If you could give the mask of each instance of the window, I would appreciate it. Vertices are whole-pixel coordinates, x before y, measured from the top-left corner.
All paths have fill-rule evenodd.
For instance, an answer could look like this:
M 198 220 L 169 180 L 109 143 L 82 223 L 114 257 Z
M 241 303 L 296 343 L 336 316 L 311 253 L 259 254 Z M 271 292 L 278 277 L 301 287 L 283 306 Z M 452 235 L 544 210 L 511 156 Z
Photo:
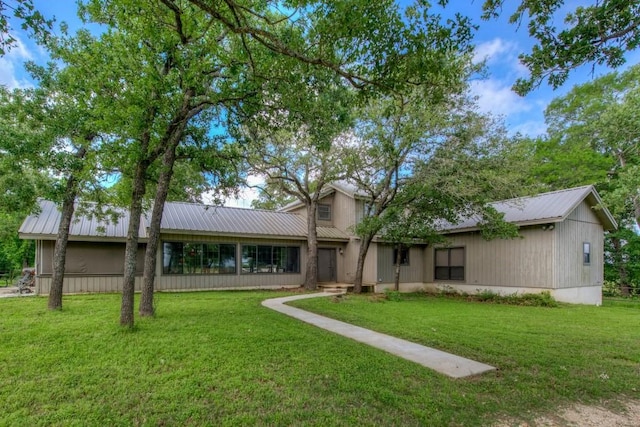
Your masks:
M 435 280 L 452 280 L 463 281 L 465 276 L 464 275 L 465 265 L 464 267 L 465 255 L 465 248 L 444 248 L 435 250 Z
M 271 246 L 261 245 L 242 245 L 242 273 L 300 273 L 300 247 Z
M 590 265 L 590 243 L 588 242 L 584 242 L 583 245 L 583 264 L 586 265 Z
M 236 273 L 236 244 L 220 244 L 181 242 L 163 242 L 163 274 L 232 274 Z
M 405 246 L 401 246 L 400 253 L 400 265 L 408 266 L 409 264 L 409 248 Z M 392 261 L 393 265 L 396 265 L 398 253 L 398 249 L 396 246 L 393 250 L 393 256 Z
M 331 205 L 325 204 L 318 204 L 317 211 L 317 219 L 319 220 L 326 221 L 330 221 L 331 219 Z

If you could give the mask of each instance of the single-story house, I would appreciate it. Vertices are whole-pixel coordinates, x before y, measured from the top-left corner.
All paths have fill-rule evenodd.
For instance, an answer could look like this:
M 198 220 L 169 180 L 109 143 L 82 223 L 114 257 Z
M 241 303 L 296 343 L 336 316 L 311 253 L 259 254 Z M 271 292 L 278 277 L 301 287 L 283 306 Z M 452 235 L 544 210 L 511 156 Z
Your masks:
M 495 203 L 495 207 L 505 214 L 505 219 L 518 225 L 522 238 L 486 241 L 482 238 L 476 220 L 468 219 L 443 230 L 448 243 L 434 246 L 414 245 L 402 253 L 401 290 L 449 289 L 470 293 L 485 290 L 506 294 L 548 291 L 559 301 L 600 305 L 603 275 L 604 232 L 618 227 L 592 185 Z M 157 253 L 156 290 L 243 289 L 297 287 L 304 283 L 306 256 L 306 212 L 303 205 L 294 203 L 277 212 L 261 210 L 206 206 L 201 204 L 169 202 L 165 207 L 161 229 L 161 242 Z M 108 223 L 89 217 L 79 215 L 74 218 L 69 239 L 64 287 L 64 293 L 95 292 L 113 292 L 121 290 L 128 216 L 127 211 L 121 211 L 118 223 Z M 364 198 L 353 187 L 335 182 L 322 194 L 317 213 L 318 235 L 318 281 L 323 282 L 353 283 L 360 240 L 351 229 L 365 214 Z M 51 279 L 53 251 L 60 214 L 54 203 L 42 200 L 40 213 L 27 217 L 20 229 L 21 238 L 36 240 L 36 292 L 48 294 Z M 364 283 L 377 292 L 393 286 L 394 249 L 383 242 L 373 241 L 365 262 Z M 138 274 L 142 274 L 142 261 L 147 239 L 147 219 L 143 217 L 140 232 Z

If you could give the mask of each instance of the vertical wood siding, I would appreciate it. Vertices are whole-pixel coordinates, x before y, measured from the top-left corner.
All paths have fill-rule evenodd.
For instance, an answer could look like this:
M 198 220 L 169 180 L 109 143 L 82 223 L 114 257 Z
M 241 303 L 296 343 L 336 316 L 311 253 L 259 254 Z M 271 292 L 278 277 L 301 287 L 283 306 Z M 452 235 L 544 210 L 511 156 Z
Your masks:
M 365 260 L 363 275 L 363 284 L 376 284 L 378 281 L 377 260 L 378 254 L 378 243 L 371 243 L 367 254 Z
M 351 227 L 355 226 L 356 216 L 356 205 L 358 202 L 352 198 L 340 192 L 335 192 L 333 199 L 333 225 L 340 230 L 347 232 L 348 234 L 352 234 Z
M 400 266 L 400 283 L 409 283 L 424 282 L 425 258 L 425 251 L 423 247 L 413 246 L 409 250 L 409 265 L 405 266 Z M 393 283 L 395 275 L 395 261 L 393 258 L 393 246 L 380 244 L 378 248 L 377 267 L 378 283 Z
M 465 247 L 465 281 L 437 281 L 443 284 L 451 284 L 462 283 L 479 287 L 490 286 L 552 288 L 554 279 L 553 270 L 553 232 L 544 230 L 539 226 L 522 228 L 520 232 L 523 238 L 509 239 L 497 239 L 490 241 L 485 241 L 478 232 L 449 236 L 448 243 L 450 247 Z M 425 252 L 425 282 L 430 283 L 434 282 L 434 250 L 431 246 Z
M 604 234 L 602 226 L 596 216 L 586 202 L 582 202 L 569 216 L 564 222 L 556 224 L 555 231 L 557 235 L 556 263 L 558 267 L 555 278 L 556 288 L 564 288 L 602 285 L 603 279 L 604 259 Z M 583 242 L 589 242 L 591 246 L 591 260 L 590 265 L 583 265 Z

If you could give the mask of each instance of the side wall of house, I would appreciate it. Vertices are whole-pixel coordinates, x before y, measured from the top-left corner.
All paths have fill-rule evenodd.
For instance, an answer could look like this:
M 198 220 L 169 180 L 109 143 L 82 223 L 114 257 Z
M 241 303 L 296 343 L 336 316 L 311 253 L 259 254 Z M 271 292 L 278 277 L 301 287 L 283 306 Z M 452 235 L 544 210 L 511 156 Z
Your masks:
M 157 256 L 157 264 L 155 285 L 157 290 L 249 289 L 263 289 L 301 286 L 304 282 L 304 267 L 306 263 L 306 242 L 298 240 L 260 239 L 245 238 L 163 234 Z M 67 271 L 65 275 L 63 293 L 105 292 L 121 292 L 122 282 L 124 251 L 124 243 L 69 242 L 67 258 Z M 236 245 L 236 274 L 163 274 L 162 242 L 225 243 Z M 284 246 L 300 247 L 299 273 L 241 273 L 242 244 Z M 36 291 L 40 294 L 48 294 L 51 282 L 51 271 L 54 241 L 38 241 Z M 140 291 L 145 247 L 141 246 L 138 255 L 138 271 L 136 279 L 136 291 Z M 341 267 L 338 257 L 338 272 Z
M 85 242 L 71 241 L 68 243 L 65 267 L 65 276 L 63 284 L 63 293 L 108 292 L 119 292 L 122 288 L 124 265 L 125 242 Z M 37 241 L 36 275 L 36 293 L 41 294 L 48 294 L 50 289 L 54 247 L 55 241 Z M 143 270 L 145 244 L 140 246 L 137 259 L 136 290 L 140 289 L 141 277 Z
M 157 254 L 158 258 L 156 274 L 156 290 L 194 290 L 217 289 L 262 289 L 301 286 L 304 282 L 304 267 L 306 263 L 306 242 L 298 240 L 262 239 L 229 237 L 163 234 L 161 238 L 161 242 L 186 242 L 209 243 L 223 243 L 236 245 L 236 273 L 232 274 L 162 274 L 162 243 Z M 242 244 L 260 245 L 289 246 L 300 247 L 300 259 L 299 263 L 300 271 L 296 273 L 243 273 L 241 268 L 242 250 Z
M 489 241 L 484 240 L 479 232 L 449 235 L 447 247 L 464 247 L 464 281 L 434 280 L 435 264 L 435 254 L 433 246 L 425 251 L 425 283 L 431 288 L 443 288 L 450 287 L 470 293 L 485 289 L 503 288 L 503 293 L 528 292 L 552 289 L 554 284 L 554 246 L 555 236 L 552 230 L 545 230 L 540 226 L 522 227 L 520 233 L 522 237 L 513 239 L 497 239 Z
M 400 265 L 400 288 L 403 290 L 413 290 L 422 288 L 422 283 L 424 282 L 425 262 L 425 246 L 413 246 L 409 248 L 409 265 Z M 384 289 L 391 289 L 394 287 L 395 271 L 394 249 L 392 245 L 378 244 L 377 269 L 377 282 L 376 291 L 380 291 Z
M 604 268 L 604 233 L 602 225 L 595 214 L 586 202 L 582 202 L 569 216 L 564 222 L 556 224 L 555 231 L 557 235 L 557 242 L 555 254 L 555 262 L 558 267 L 555 272 L 554 280 L 559 300 L 568 300 L 575 302 L 601 304 L 601 287 L 603 282 Z M 584 264 L 583 243 L 589 243 L 590 249 L 590 263 Z

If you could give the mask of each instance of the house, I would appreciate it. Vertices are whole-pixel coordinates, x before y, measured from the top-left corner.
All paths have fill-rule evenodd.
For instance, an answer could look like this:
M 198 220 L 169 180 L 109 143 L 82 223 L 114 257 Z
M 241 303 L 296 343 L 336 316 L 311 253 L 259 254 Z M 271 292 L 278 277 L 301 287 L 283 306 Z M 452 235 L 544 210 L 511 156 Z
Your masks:
M 522 238 L 487 241 L 482 238 L 476 220 L 469 218 L 443 229 L 448 243 L 434 246 L 414 245 L 403 253 L 400 279 L 402 291 L 448 289 L 470 293 L 485 290 L 506 294 L 548 291 L 559 301 L 600 305 L 603 276 L 604 232 L 615 229 L 617 225 L 592 185 L 494 203 L 495 208 L 505 213 L 505 219 L 518 225 Z M 156 290 L 242 289 L 296 287 L 304 283 L 306 256 L 306 211 L 301 203 L 292 203 L 278 212 L 171 202 L 165 205 L 157 263 Z M 119 291 L 122 286 L 123 260 L 128 221 L 127 212 L 121 211 L 118 223 L 104 223 L 94 218 L 79 216 L 74 219 L 68 249 L 64 289 L 66 293 Z M 317 214 L 318 236 L 318 281 L 323 282 L 353 283 L 360 241 L 352 232 L 352 227 L 366 215 L 364 197 L 348 185 L 334 182 L 321 196 Z M 41 201 L 41 213 L 27 217 L 20 229 L 20 237 L 37 240 L 36 263 L 36 288 L 38 293 L 48 294 L 51 279 L 53 250 L 60 214 L 53 202 Z M 394 248 L 382 242 L 373 240 L 365 262 L 364 283 L 378 292 L 393 286 Z M 147 223 L 144 217 L 140 229 L 138 272 L 140 277 L 146 240 Z

